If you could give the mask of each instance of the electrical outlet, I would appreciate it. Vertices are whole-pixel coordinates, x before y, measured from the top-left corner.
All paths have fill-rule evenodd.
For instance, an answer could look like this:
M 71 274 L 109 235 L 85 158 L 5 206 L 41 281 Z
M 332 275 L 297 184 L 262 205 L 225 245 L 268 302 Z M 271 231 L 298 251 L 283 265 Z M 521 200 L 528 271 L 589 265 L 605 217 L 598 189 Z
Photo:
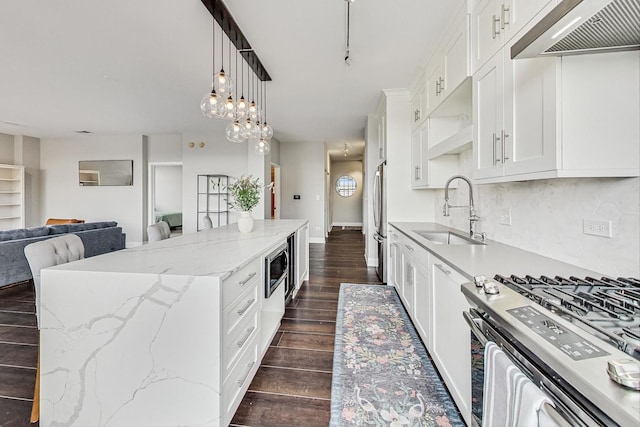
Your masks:
M 612 238 L 612 221 L 590 220 L 584 219 L 583 228 L 583 233 L 586 234 Z
M 499 224 L 504 225 L 511 226 L 512 224 L 511 213 L 511 209 L 501 209 L 499 213 Z
M 316 228 L 315 226 L 315 231 L 320 231 L 321 229 L 321 227 L 317 226 Z

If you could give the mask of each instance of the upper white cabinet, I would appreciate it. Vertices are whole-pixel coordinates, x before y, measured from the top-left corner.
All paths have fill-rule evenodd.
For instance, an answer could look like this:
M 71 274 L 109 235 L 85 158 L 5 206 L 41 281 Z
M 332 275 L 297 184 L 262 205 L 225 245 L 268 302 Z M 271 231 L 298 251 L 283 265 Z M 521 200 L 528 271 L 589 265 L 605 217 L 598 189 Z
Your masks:
M 472 41 L 471 60 L 474 73 L 499 50 L 507 42 L 548 5 L 555 6 L 555 0 L 474 0 L 472 4 L 471 21 Z
M 628 52 L 555 58 L 510 59 L 510 42 L 474 74 L 473 83 L 474 153 L 474 177 L 479 183 L 564 177 L 599 176 L 638 176 L 640 154 L 638 143 L 640 136 L 638 120 L 640 113 L 640 53 Z
M 20 228 L 24 228 L 25 224 L 25 210 L 24 203 L 25 199 L 24 192 L 24 167 L 13 165 L 0 165 L 0 230 L 4 230 Z
M 386 143 L 387 145 L 386 136 L 386 103 L 384 97 L 383 97 L 378 108 L 377 113 L 377 123 L 378 127 L 377 144 L 378 160 L 381 162 L 386 160 Z
M 424 71 L 420 69 L 419 77 L 415 81 L 411 93 L 412 129 L 414 129 L 421 125 L 427 119 L 427 96 L 425 82 Z
M 425 82 L 427 89 L 426 111 L 428 115 L 436 110 L 471 74 L 469 41 L 469 16 L 464 13 L 450 28 L 441 42 L 438 48 L 425 67 Z

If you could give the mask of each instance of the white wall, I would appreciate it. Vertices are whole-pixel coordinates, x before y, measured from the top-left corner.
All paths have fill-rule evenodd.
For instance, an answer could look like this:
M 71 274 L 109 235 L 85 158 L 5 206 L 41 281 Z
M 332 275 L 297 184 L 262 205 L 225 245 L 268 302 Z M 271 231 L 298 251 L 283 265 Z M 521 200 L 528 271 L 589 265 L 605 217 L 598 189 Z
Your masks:
M 165 212 L 182 212 L 182 166 L 175 165 L 163 166 L 160 165 L 155 167 L 155 187 L 153 190 L 155 194 L 155 210 Z
M 42 139 L 40 150 L 42 218 L 56 217 L 61 218 L 79 218 L 88 221 L 117 221 L 127 235 L 127 246 L 141 245 L 146 225 L 144 216 L 146 201 L 145 193 L 146 171 L 146 138 L 141 135 L 120 135 L 106 136 L 81 135 L 72 138 Z M 78 164 L 79 160 L 133 160 L 133 186 L 82 187 L 78 183 Z
M 14 137 L 14 156 L 15 164 L 22 165 L 25 167 L 25 227 L 33 227 L 43 225 L 46 220 L 41 216 L 40 199 L 40 140 L 37 138 L 19 135 Z
M 607 275 L 640 277 L 640 178 L 592 178 L 570 179 L 566 178 L 495 184 L 474 185 L 474 196 L 480 220 L 477 224 L 477 232 L 486 232 L 489 238 Z M 443 217 L 440 210 L 445 197 L 443 191 L 438 191 L 435 209 L 436 220 L 442 224 L 468 231 L 468 210 L 452 209 L 450 218 Z M 613 239 L 583 234 L 583 219 L 611 220 L 613 225 Z M 468 204 L 467 186 L 461 185 L 460 189 L 450 192 L 450 204 Z M 470 150 L 459 155 L 464 176 L 470 176 L 472 162 Z M 512 226 L 499 224 L 499 216 L 504 209 L 511 209 Z
M 325 163 L 324 143 L 287 143 L 281 142 L 280 146 L 281 150 L 280 155 L 282 179 L 282 202 L 281 219 L 308 219 L 310 227 L 310 242 L 324 242 L 324 208 L 325 204 L 324 189 L 325 182 L 324 169 Z M 293 200 L 293 194 L 301 195 L 301 200 Z
M 329 188 L 332 200 L 332 226 L 353 226 L 362 225 L 363 221 L 362 199 L 363 195 L 363 168 L 362 161 L 345 161 L 335 160 L 331 162 L 330 184 Z M 336 181 L 343 175 L 351 176 L 355 179 L 357 187 L 355 193 L 349 197 L 340 196 L 336 191 Z
M 248 153 L 249 147 L 247 143 L 230 143 L 225 138 L 223 132 L 217 131 L 208 134 L 193 133 L 183 134 L 181 147 L 182 151 L 183 171 L 183 233 L 197 232 L 197 174 L 220 174 L 227 175 L 237 178 L 248 173 L 248 154 L 254 156 L 253 152 Z M 230 222 L 237 222 L 237 216 L 230 214 Z M 189 146 L 191 142 L 195 142 L 193 148 Z M 198 146 L 200 142 L 204 143 L 203 147 Z
M 433 207 L 434 199 L 432 191 L 416 190 L 411 190 L 412 171 L 411 166 L 411 128 L 410 121 L 406 118 L 410 117 L 410 100 L 408 90 L 385 90 L 386 98 L 386 129 L 387 139 L 386 143 L 387 177 L 386 181 L 387 217 L 388 222 L 417 221 L 433 221 Z
M 175 162 L 182 162 L 182 136 L 179 134 L 164 134 L 160 135 L 148 135 L 148 160 L 150 163 Z
M 14 165 L 14 136 L 6 134 L 0 133 L 0 164 L 7 164 Z

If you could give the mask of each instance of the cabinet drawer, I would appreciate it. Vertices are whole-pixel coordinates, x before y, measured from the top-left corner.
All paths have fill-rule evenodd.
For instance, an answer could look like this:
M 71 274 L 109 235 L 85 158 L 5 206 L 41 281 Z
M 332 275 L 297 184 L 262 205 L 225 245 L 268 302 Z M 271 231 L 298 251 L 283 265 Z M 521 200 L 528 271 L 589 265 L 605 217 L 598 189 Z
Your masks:
M 248 288 L 259 280 L 261 276 L 261 266 L 260 259 L 256 259 L 240 269 L 222 282 L 222 294 L 223 308 L 228 306 L 231 303 Z
M 223 346 L 224 350 L 223 357 L 223 373 L 222 377 L 226 379 L 231 372 L 238 358 L 243 352 L 247 348 L 253 343 L 255 337 L 258 333 L 258 320 L 259 314 L 258 305 L 256 303 L 244 319 L 227 336 L 223 338 Z
M 224 381 L 222 399 L 223 425 L 229 424 L 243 396 L 250 384 L 254 374 L 259 366 L 258 353 L 258 340 L 254 337 L 241 357 L 238 363 L 233 369 L 226 381 Z
M 223 311 L 223 328 L 222 330 L 225 335 L 233 331 L 236 327 L 240 323 L 254 312 L 258 305 L 258 288 L 257 283 L 254 283 L 250 288 L 228 307 Z

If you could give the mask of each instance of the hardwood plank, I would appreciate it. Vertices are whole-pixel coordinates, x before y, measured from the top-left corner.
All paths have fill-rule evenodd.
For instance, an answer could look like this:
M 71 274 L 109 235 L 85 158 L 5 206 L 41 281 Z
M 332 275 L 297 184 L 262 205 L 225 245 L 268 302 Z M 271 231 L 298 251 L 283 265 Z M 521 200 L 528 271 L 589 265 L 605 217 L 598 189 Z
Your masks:
M 0 343 L 0 365 L 20 366 L 21 367 L 35 368 L 37 364 L 38 347 L 33 345 L 15 344 Z M 35 376 L 35 372 L 31 373 L 36 377 Z
M 320 350 L 329 352 L 333 352 L 334 348 L 335 336 L 333 335 L 298 333 L 285 332 L 283 335 L 278 345 L 280 347 L 284 347 L 313 350 Z
M 299 370 L 280 368 L 264 367 L 260 367 L 257 372 L 248 390 L 288 395 L 291 396 L 330 399 L 331 389 L 331 373 L 307 371 L 302 376 Z
M 310 291 L 304 290 L 306 289 L 301 289 L 298 293 L 298 297 L 306 299 L 312 299 L 332 301 L 338 301 L 338 293 Z
M 322 352 L 311 350 L 292 348 L 270 347 L 267 352 L 262 362 L 263 366 L 277 367 L 326 372 L 331 373 L 333 362 L 333 353 L 329 352 Z M 300 375 L 306 375 L 301 372 Z
M 25 313 L 4 312 L 0 312 L 0 324 L 5 325 L 12 325 L 37 327 L 35 314 Z
M 330 416 L 330 401 L 254 392 L 249 391 L 245 396 L 232 421 L 230 426 L 281 427 L 299 427 L 303 425 L 307 427 L 325 427 L 329 424 Z
M 306 321 L 301 320 L 283 319 L 279 330 L 285 332 L 312 333 L 328 334 L 335 335 L 335 322 Z
M 284 318 L 288 319 L 307 320 L 330 321 L 335 322 L 337 313 L 336 311 L 318 310 L 299 308 L 289 308 L 285 310 Z
M 35 305 L 33 301 L 29 301 L 10 299 L 5 299 L 0 296 L 0 311 L 5 311 L 26 313 L 35 314 Z
M 36 328 L 28 327 L 24 327 L 4 325 L 0 325 L 0 342 L 11 343 L 23 344 L 27 344 L 38 345 L 38 331 Z
M 14 399 L 0 398 L 0 425 L 3 427 L 15 427 L 36 426 L 39 424 L 30 424 L 30 417 L 32 405 L 32 401 Z
M 25 399 L 33 399 L 35 383 L 35 369 L 29 369 L 13 367 L 0 366 L 0 396 Z M 0 417 L 0 423 L 3 421 Z
M 298 298 L 300 299 L 296 299 L 296 303 L 295 308 L 304 308 L 320 310 L 328 310 L 337 311 L 338 303 L 337 301 L 325 301 L 306 299 Z

